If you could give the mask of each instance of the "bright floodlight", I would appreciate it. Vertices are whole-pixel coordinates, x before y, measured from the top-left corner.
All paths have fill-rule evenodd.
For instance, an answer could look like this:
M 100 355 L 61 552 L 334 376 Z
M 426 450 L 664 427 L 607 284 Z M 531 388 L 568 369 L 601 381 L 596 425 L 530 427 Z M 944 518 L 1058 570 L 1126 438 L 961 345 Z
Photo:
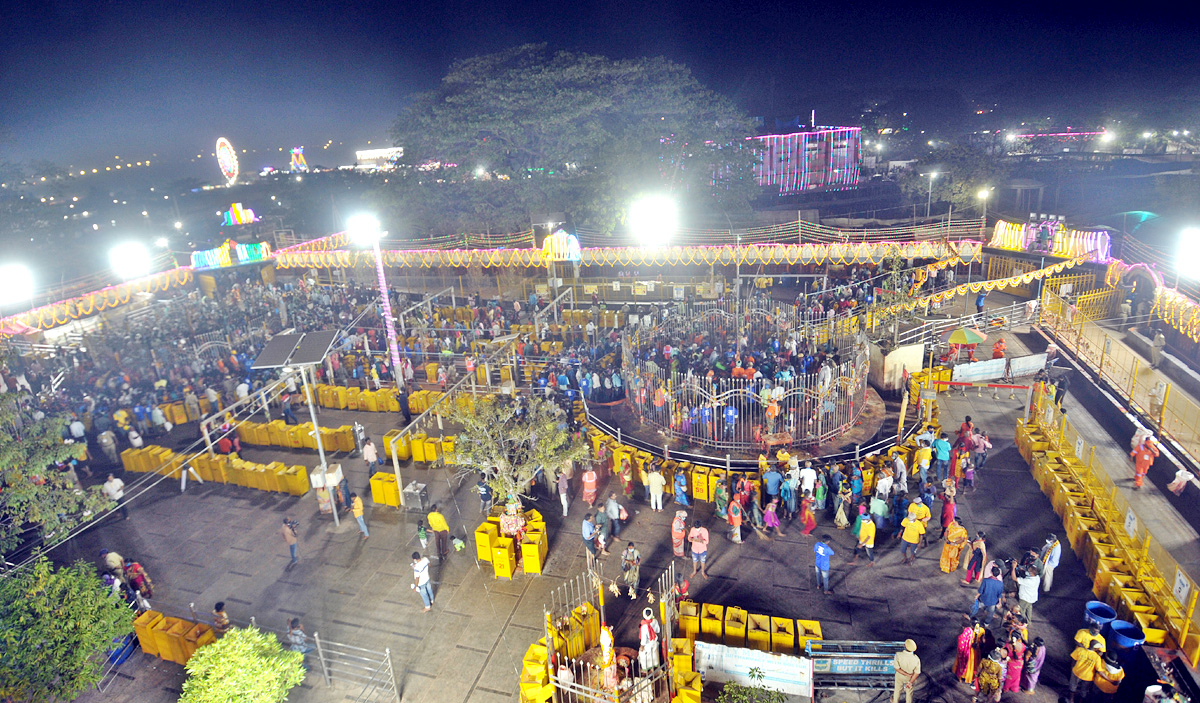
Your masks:
M 639 244 L 650 247 L 662 246 L 669 242 L 678 227 L 678 213 L 675 201 L 667 195 L 644 195 L 630 206 L 629 217 L 631 229 Z
M 1108 143 L 1112 142 L 1115 138 L 1115 133 L 1111 131 L 1105 130 L 1100 136 L 1100 141 L 1104 143 Z
M 1148 139 L 1152 137 L 1153 136 L 1152 132 L 1147 131 L 1142 134 L 1143 139 Z
M 162 248 L 165 248 L 169 246 L 169 240 L 165 237 L 160 237 L 155 240 L 155 246 Z
M 114 272 L 121 278 L 127 280 L 141 277 L 150 273 L 151 267 L 151 256 L 145 247 L 137 242 L 125 242 L 114 247 L 110 252 L 110 264 Z
M 1005 137 L 1006 141 L 1014 141 L 1017 139 L 1017 135 L 1014 133 L 1009 132 L 1011 133 L 1007 133 Z
M 978 191 L 977 196 L 979 199 L 986 200 L 990 195 L 990 189 L 984 188 Z
M 182 229 L 183 225 L 184 224 L 180 221 L 176 221 L 174 224 L 175 229 Z
M 381 226 L 379 220 L 368 212 L 351 216 L 347 221 L 347 231 L 353 241 L 361 245 L 371 245 L 377 242 L 382 236 Z
M 5 264 L 0 266 L 0 307 L 8 307 L 23 302 L 31 301 L 34 286 L 32 272 L 26 267 L 19 264 Z
M 1196 257 L 1200 257 L 1200 227 L 1188 227 L 1181 231 L 1177 254 L 1180 261 L 1195 261 Z M 1194 279 L 1200 278 L 1200 271 L 1187 266 L 1177 267 L 1181 275 Z

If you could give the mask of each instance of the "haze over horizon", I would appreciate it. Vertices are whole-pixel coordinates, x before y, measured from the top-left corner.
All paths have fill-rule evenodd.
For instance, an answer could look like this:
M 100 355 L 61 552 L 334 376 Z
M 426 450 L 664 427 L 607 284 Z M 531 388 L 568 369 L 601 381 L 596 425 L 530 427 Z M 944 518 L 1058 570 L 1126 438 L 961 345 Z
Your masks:
M 717 2 L 584 3 L 571 6 L 534 2 L 482 6 L 458 1 L 437 5 L 367 2 L 345 7 L 310 1 L 256 3 L 233 12 L 215 3 L 67 2 L 15 2 L 6 7 L 7 40 L 1 46 L 0 157 L 21 162 L 43 161 L 89 168 L 119 155 L 185 164 L 199 153 L 207 160 L 217 136 L 226 136 L 240 149 L 260 150 L 245 166 L 282 165 L 279 147 L 306 146 L 310 164 L 321 162 L 324 143 L 332 139 L 326 165 L 345 162 L 356 148 L 389 144 L 387 133 L 408 94 L 435 86 L 452 61 L 529 42 L 548 42 L 549 48 L 603 54 L 619 59 L 658 54 L 688 65 L 703 83 L 728 95 L 752 114 L 783 115 L 818 109 L 818 121 L 847 120 L 848 106 L 873 94 L 908 89 L 960 92 L 964 97 L 1052 106 L 1122 101 L 1199 116 L 1192 89 L 1200 68 L 1195 10 L 1140 8 L 1136 19 L 1094 7 L 1074 11 L 1022 4 L 979 8 L 946 3 L 914 10 L 870 1 L 782 10 Z

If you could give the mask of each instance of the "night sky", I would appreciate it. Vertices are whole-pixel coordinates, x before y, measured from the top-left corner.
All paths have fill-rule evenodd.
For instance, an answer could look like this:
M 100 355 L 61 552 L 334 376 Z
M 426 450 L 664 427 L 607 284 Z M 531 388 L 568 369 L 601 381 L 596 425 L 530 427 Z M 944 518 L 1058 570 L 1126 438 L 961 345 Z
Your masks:
M 0 158 L 91 166 L 119 156 L 183 161 L 200 153 L 207 157 L 217 136 L 228 136 L 237 147 L 261 150 L 245 167 L 283 161 L 276 148 L 304 144 L 311 164 L 322 163 L 321 145 L 335 141 L 326 165 L 342 161 L 369 140 L 379 147 L 406 94 L 434 86 L 452 60 L 528 42 L 547 42 L 550 47 L 623 57 L 661 55 L 687 63 L 704 83 L 731 96 L 753 114 L 797 114 L 835 104 L 833 96 L 868 96 L 897 88 L 954 89 L 969 97 L 1055 100 L 1157 100 L 1195 91 L 1200 68 L 1196 10 L 1174 5 L 1125 7 L 958 3 L 949 4 L 661 2 L 647 1 L 485 3 L 456 0 L 418 3 L 254 2 L 235 3 L 70 1 L 0 3 Z M 831 114 L 826 121 L 850 118 L 847 114 Z

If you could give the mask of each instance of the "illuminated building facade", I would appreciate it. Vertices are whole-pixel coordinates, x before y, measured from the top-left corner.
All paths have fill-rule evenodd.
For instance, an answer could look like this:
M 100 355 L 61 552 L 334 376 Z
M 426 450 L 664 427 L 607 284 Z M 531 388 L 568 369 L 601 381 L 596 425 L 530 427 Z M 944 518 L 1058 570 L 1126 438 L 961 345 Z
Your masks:
M 754 138 L 759 144 L 760 162 L 756 168 L 759 185 L 778 187 L 780 195 L 793 195 L 812 191 L 849 189 L 858 186 L 860 175 L 861 149 L 861 127 L 820 127 L 787 134 L 758 136 Z

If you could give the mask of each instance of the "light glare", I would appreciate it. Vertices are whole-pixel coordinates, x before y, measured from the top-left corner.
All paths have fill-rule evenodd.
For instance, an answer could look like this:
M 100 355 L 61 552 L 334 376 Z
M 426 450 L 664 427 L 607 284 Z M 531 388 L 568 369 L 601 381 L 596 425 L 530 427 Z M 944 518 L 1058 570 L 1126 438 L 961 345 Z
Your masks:
M 652 247 L 663 246 L 669 242 L 678 228 L 678 210 L 675 201 L 668 196 L 660 194 L 642 196 L 631 205 L 629 215 L 630 226 L 634 235 L 642 245 Z
M 118 277 L 127 280 L 144 276 L 150 272 L 151 266 L 151 258 L 149 253 L 143 245 L 137 242 L 125 242 L 114 247 L 110 253 L 110 265 Z
M 0 307 L 8 307 L 20 303 L 30 301 L 33 296 L 34 285 L 32 272 L 25 266 L 20 264 L 2 264 L 0 268 Z

